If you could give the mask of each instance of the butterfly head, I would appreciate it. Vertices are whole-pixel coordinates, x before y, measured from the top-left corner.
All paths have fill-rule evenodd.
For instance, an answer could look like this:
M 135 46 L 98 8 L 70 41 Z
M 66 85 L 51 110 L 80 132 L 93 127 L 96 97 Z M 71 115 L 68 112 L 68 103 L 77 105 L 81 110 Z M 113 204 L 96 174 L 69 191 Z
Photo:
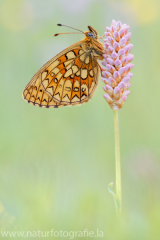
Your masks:
M 93 28 L 94 27 L 88 26 L 89 31 L 85 31 L 84 34 L 85 34 L 85 38 L 84 41 L 89 42 L 92 44 L 92 48 L 96 49 L 96 52 L 97 54 L 102 56 L 104 48 L 102 43 L 99 40 L 99 38 L 102 38 L 98 36 L 98 32 Z
M 93 27 L 89 26 L 88 27 L 89 31 L 84 32 L 85 36 L 91 39 L 95 39 L 93 40 L 98 39 L 98 33 Z

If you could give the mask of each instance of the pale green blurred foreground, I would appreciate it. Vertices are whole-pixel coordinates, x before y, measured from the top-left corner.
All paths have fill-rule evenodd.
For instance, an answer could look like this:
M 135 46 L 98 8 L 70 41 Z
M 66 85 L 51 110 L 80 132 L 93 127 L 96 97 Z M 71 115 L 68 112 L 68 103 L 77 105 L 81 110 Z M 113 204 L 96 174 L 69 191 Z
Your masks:
M 104 238 L 91 238 L 95 239 L 118 240 L 143 240 L 160 239 L 160 127 L 160 69 L 159 65 L 160 45 L 160 4 L 157 0 L 148 1 L 139 0 L 134 1 L 70 0 L 66 1 L 24 0 L 0 0 L 0 41 L 1 47 L 0 62 L 1 88 L 0 86 L 1 106 L 0 153 L 1 157 L 0 172 L 0 230 L 50 231 L 52 228 L 56 231 L 82 231 L 86 229 L 93 231 L 99 230 L 104 232 Z M 102 89 L 103 84 L 100 79 L 97 91 L 90 102 L 79 107 L 66 107 L 58 109 L 43 109 L 29 105 L 21 97 L 23 89 L 37 70 L 47 61 L 62 50 L 81 39 L 84 35 L 69 35 L 52 38 L 53 34 L 59 32 L 67 32 L 68 29 L 56 26 L 57 22 L 67 24 L 85 31 L 89 24 L 97 29 L 100 35 L 104 33 L 105 27 L 110 25 L 112 19 L 119 20 L 130 25 L 132 34 L 131 41 L 134 45 L 131 53 L 135 56 L 133 62 L 135 66 L 133 70 L 134 75 L 131 81 L 131 93 L 119 114 L 122 173 L 123 214 L 120 222 L 116 220 L 115 210 L 113 200 L 107 189 L 110 182 L 115 182 L 114 153 L 113 113 L 103 98 L 104 91 Z

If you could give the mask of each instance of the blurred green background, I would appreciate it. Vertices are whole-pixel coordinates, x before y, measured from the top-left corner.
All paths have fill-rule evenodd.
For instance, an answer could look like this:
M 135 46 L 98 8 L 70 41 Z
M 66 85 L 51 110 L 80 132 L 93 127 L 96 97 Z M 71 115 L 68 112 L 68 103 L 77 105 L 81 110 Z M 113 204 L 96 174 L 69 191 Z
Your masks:
M 0 154 L 1 158 L 0 171 L 0 230 L 12 230 L 45 231 L 53 229 L 57 231 L 82 231 L 86 229 L 93 232 L 97 229 L 104 232 L 104 238 L 91 238 L 98 239 L 115 240 L 119 239 L 128 240 L 141 240 L 160 239 L 160 100 L 160 69 L 159 65 L 160 43 L 160 2 L 156 0 L 128 0 L 124 1 L 112 0 L 105 1 L 99 0 L 61 0 L 57 1 L 49 0 L 0 0 L 0 7 L 0 64 L 1 68 L 0 75 L 1 81 L 0 94 L 1 98 L 0 109 Z M 103 98 L 102 82 L 100 81 L 96 92 L 89 103 L 79 106 L 56 109 L 42 109 L 26 103 L 22 98 L 22 91 L 36 71 L 47 61 L 62 50 L 81 39 L 81 35 L 69 35 L 53 38 L 53 34 L 59 32 L 67 32 L 68 28 L 60 28 L 55 24 L 60 23 L 69 25 L 85 31 L 89 24 L 97 29 L 102 36 L 106 26 L 110 26 L 112 19 L 119 20 L 129 25 L 132 33 L 131 42 L 135 45 L 131 52 L 135 57 L 133 61 L 134 65 L 131 92 L 124 106 L 119 113 L 122 177 L 123 213 L 121 220 L 116 219 L 114 204 L 112 197 L 108 191 L 108 184 L 115 181 L 113 112 Z

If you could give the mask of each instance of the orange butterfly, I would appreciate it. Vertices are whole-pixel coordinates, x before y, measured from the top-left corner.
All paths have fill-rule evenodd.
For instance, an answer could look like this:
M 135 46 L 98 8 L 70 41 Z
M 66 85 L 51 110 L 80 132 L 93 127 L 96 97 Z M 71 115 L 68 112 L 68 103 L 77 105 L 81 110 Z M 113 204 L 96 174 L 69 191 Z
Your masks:
M 81 104 L 89 101 L 93 94 L 96 88 L 98 82 L 99 72 L 99 68 L 101 69 L 97 61 L 97 59 L 103 60 L 103 44 L 99 41 L 98 32 L 92 27 L 88 25 L 89 31 L 83 32 L 74 28 L 73 29 L 77 30 L 85 35 L 84 39 L 72 45 L 66 49 L 61 52 L 50 60 L 43 66 L 36 73 L 25 88 L 23 92 L 23 98 L 29 103 L 36 106 L 46 108 L 55 108 L 63 106 Z M 58 24 L 58 26 L 65 26 L 67 25 Z M 62 33 L 53 35 L 57 36 Z

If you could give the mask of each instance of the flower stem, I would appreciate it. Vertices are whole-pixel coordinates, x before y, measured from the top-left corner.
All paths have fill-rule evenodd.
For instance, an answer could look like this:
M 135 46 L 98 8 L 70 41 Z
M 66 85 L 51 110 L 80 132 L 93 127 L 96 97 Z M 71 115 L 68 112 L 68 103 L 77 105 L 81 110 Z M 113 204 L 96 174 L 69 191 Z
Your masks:
M 116 174 L 116 193 L 118 204 L 117 209 L 119 214 L 120 213 L 121 213 L 122 206 L 121 191 L 121 174 L 120 157 L 120 149 L 119 132 L 119 126 L 118 115 L 118 111 L 116 110 L 113 111 L 114 115 L 114 124 L 115 140 L 115 158 Z

